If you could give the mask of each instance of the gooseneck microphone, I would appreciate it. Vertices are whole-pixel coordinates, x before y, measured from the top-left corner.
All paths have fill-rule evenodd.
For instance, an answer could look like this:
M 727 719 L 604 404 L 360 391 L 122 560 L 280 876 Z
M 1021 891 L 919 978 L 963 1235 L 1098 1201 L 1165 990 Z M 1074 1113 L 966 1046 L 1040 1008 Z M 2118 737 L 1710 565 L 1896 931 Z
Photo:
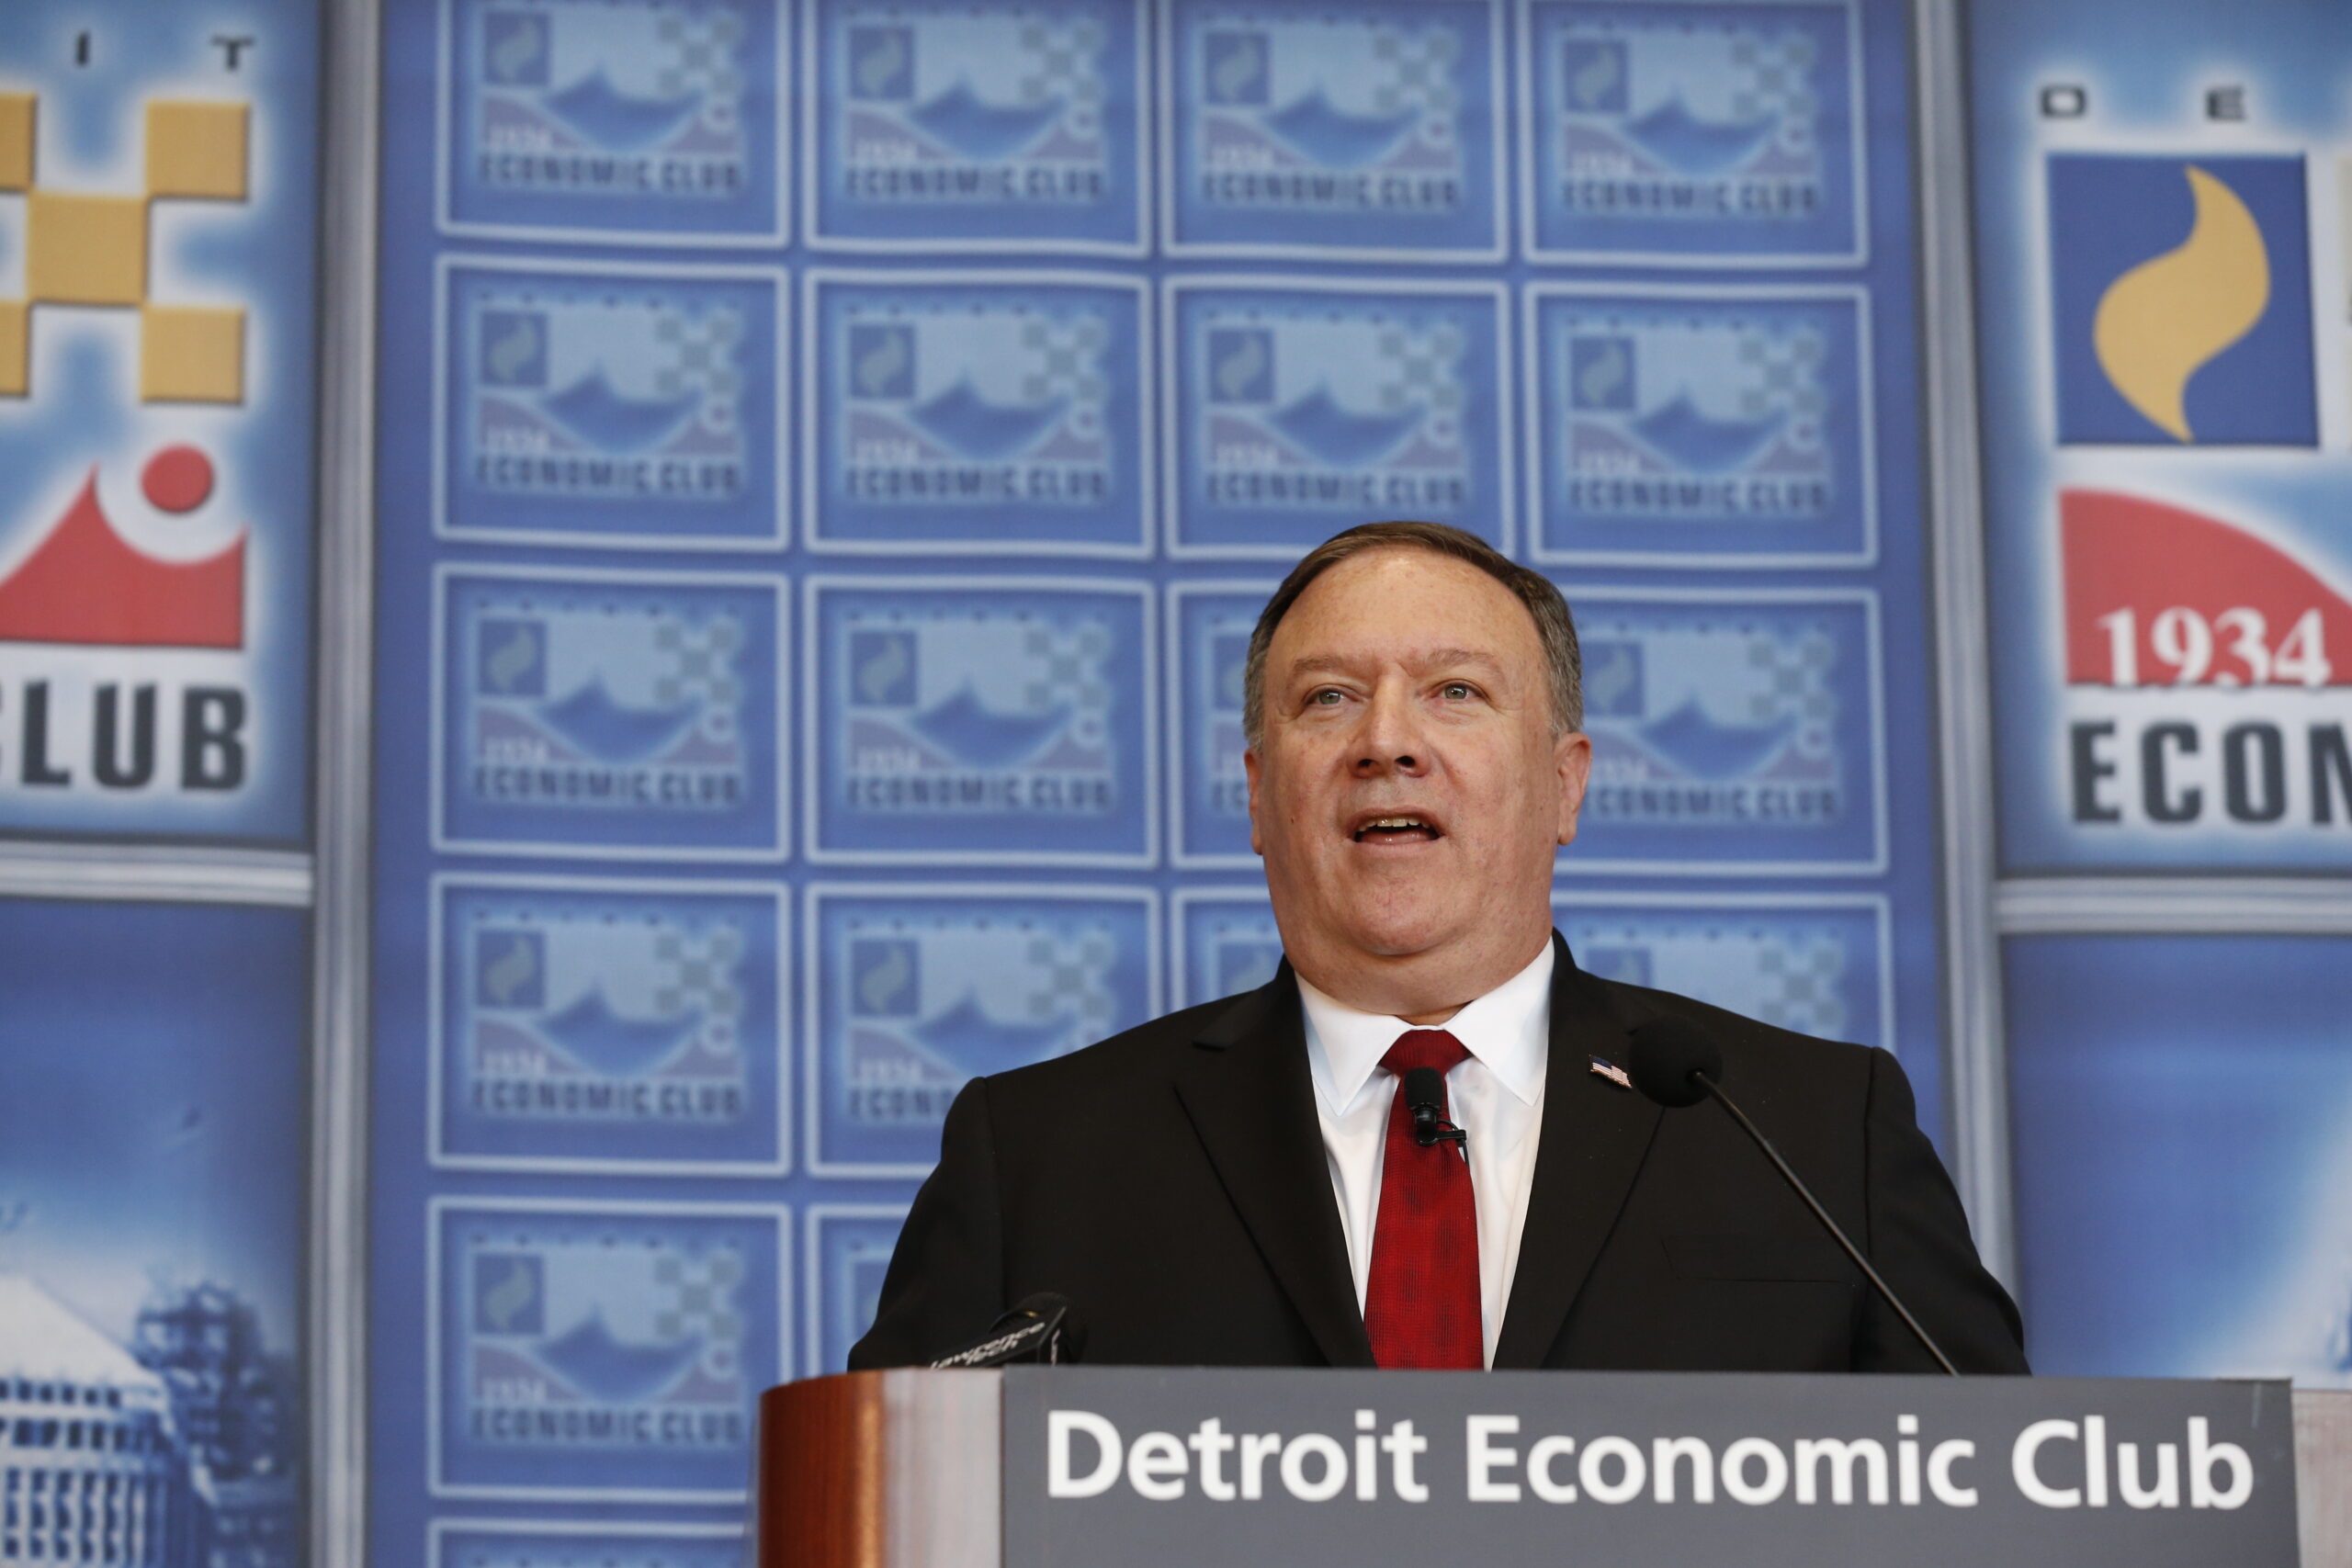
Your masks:
M 1032 1294 L 1001 1315 L 980 1338 L 926 1363 L 931 1369 L 965 1369 L 996 1367 L 1017 1363 L 1062 1364 L 1079 1361 L 1086 1340 L 1085 1325 L 1067 1298 L 1049 1292 Z
M 1647 1021 L 1632 1031 L 1627 1071 L 1635 1088 L 1660 1106 L 1677 1110 L 1712 1097 L 1746 1132 L 1833 1239 L 1947 1374 L 1959 1375 L 1957 1369 L 1910 1311 L 1854 1245 L 1766 1136 L 1719 1087 L 1723 1054 L 1704 1030 L 1684 1018 L 1667 1016 Z
M 1443 1076 L 1433 1066 L 1412 1067 L 1405 1074 L 1401 1089 L 1412 1120 L 1414 1140 L 1419 1146 L 1428 1147 L 1441 1141 L 1453 1141 L 1466 1160 L 1466 1133 L 1444 1117 L 1445 1095 Z

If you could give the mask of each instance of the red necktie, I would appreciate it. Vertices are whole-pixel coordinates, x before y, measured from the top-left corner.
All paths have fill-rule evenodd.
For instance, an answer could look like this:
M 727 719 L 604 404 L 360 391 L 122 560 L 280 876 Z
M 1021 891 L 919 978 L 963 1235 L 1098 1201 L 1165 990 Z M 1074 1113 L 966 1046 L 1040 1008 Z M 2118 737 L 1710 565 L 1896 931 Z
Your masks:
M 1376 1362 L 1382 1368 L 1479 1370 L 1485 1366 L 1476 1221 L 1472 1179 L 1459 1145 L 1447 1140 L 1422 1146 L 1414 1139 L 1411 1113 L 1400 1083 L 1391 1107 L 1363 1319 Z M 1416 1067 L 1430 1066 L 1442 1075 L 1469 1055 L 1456 1037 L 1442 1030 L 1412 1030 L 1398 1037 L 1380 1064 L 1398 1079 Z

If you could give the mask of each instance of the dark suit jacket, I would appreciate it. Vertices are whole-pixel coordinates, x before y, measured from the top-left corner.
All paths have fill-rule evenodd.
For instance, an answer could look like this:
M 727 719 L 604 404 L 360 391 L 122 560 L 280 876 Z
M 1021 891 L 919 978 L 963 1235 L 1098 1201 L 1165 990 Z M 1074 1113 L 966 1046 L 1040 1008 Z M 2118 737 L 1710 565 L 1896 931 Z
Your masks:
M 1724 1082 L 1963 1371 L 2025 1372 L 2018 1311 L 1978 1260 L 1956 1192 L 1916 1120 L 1910 1087 L 1888 1052 L 1814 1040 L 1667 993 L 1601 980 L 1578 971 L 1558 938 L 1541 1134 L 1517 1269 L 1495 1358 L 1496 1367 L 1934 1371 L 1933 1363 L 1720 1107 L 1705 1103 L 1670 1112 L 1589 1071 L 1592 1055 L 1623 1065 L 1631 1027 L 1667 1012 L 1695 1020 L 1723 1045 Z M 948 1111 L 940 1164 L 918 1194 L 888 1273 L 875 1325 L 851 1352 L 853 1369 L 920 1362 L 979 1335 L 1010 1303 L 1047 1290 L 1067 1296 L 1090 1326 L 1085 1359 L 1094 1363 L 1372 1366 L 1316 1113 L 1297 988 L 1287 965 L 1262 989 L 1171 1014 L 1066 1057 L 970 1083 Z

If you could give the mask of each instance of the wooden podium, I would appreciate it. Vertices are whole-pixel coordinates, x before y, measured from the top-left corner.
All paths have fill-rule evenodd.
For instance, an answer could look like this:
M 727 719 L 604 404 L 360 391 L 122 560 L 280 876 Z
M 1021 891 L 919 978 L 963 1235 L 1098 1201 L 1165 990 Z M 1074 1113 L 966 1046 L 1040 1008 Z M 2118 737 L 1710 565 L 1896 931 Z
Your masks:
M 1892 1543 L 1910 1568 L 1950 1562 L 2274 1565 L 2352 1568 L 2352 1393 L 2295 1392 L 2289 1435 L 2284 1385 L 2071 1380 L 1774 1377 L 1691 1374 L 1478 1374 L 1025 1368 L 1002 1371 L 865 1372 L 820 1378 L 772 1389 L 762 1399 L 752 1543 L 754 1568 L 1044 1568 L 1064 1563 L 1250 1564 L 1455 1561 L 1497 1565 L 1576 1559 L 1690 1564 L 1883 1561 Z M 1698 1497 L 1702 1478 L 1668 1457 L 1639 1472 L 1675 1440 L 1722 1455 L 1724 1486 L 1763 1487 L 1777 1462 L 1756 1448 L 1735 1466 L 1743 1441 L 1807 1459 L 1805 1430 L 1881 1433 L 1888 1474 L 1848 1461 L 1852 1496 L 1797 1482 L 1766 1507 Z M 1421 1459 L 1420 1497 L 1388 1495 L 1396 1476 L 1371 1447 L 1376 1399 L 1384 1419 L 1408 1412 L 1440 1446 Z M 2157 1444 L 2114 1450 L 2120 1440 L 2177 1432 L 2198 1408 L 2183 1454 L 2211 1473 L 2187 1476 L 2175 1506 L 2124 1503 L 2156 1465 Z M 1204 1448 L 1232 1449 L 1236 1434 L 1272 1425 L 1311 1451 L 1295 1467 L 1265 1450 L 1254 1494 L 1234 1490 L 1247 1447 L 1209 1463 Z M 2227 1432 L 2234 1411 L 2254 1478 L 2234 1505 L 2222 1486 L 2233 1466 L 2197 1445 L 2200 1434 Z M 1917 1472 L 1938 1481 L 1933 1436 L 1976 1433 L 1970 1458 L 1944 1465 L 1936 1497 L 1922 1494 Z M 1636 1431 L 1653 1408 L 1666 1434 L 1718 1427 L 1715 1450 L 1698 1438 L 1593 1437 L 1599 1431 Z M 1571 1438 L 1539 1436 L 1582 1422 L 1590 1451 L 1579 1472 Z M 1341 1490 L 1336 1470 L 1356 1442 L 1355 1490 Z M 2289 1509 L 2266 1463 L 2290 1476 L 2296 1507 Z M 1581 1505 L 1558 1505 L 1580 1473 L 1588 1488 Z M 1483 1455 L 1486 1491 L 1461 1485 L 1464 1459 L 1475 1482 Z M 1938 1508 L 1958 1490 L 1964 1476 L 1969 1505 Z M 1438 1529 L 1439 1556 L 1412 1541 Z M 1787 1431 L 1785 1442 L 1732 1433 Z

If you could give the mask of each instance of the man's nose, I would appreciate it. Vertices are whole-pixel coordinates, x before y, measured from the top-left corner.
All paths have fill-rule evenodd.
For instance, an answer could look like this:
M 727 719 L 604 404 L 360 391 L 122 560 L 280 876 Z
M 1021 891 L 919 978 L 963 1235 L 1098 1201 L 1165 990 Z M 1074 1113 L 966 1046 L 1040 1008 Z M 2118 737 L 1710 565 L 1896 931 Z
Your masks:
M 1359 738 L 1353 770 L 1361 777 L 1373 777 L 1393 772 L 1417 776 L 1427 770 L 1429 753 L 1425 737 L 1420 733 L 1417 713 L 1408 693 L 1384 686 L 1373 694 Z

